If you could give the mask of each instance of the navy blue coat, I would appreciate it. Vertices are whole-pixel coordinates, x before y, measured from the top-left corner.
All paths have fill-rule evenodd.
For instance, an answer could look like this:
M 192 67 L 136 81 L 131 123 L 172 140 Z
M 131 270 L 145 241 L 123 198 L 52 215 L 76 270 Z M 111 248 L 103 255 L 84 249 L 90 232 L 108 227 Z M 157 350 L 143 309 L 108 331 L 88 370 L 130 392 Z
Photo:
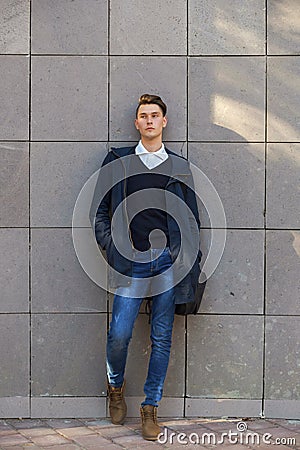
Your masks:
M 132 261 L 131 261 L 119 253 L 114 244 L 111 235 L 111 219 L 117 207 L 126 198 L 126 166 L 127 162 L 126 155 L 135 155 L 135 146 L 133 147 L 113 148 L 108 153 L 102 165 L 102 167 L 114 161 L 118 162 L 109 173 L 109 182 L 112 187 L 104 196 L 97 209 L 94 226 L 96 240 L 101 249 L 105 250 L 107 259 L 110 266 L 114 268 L 113 274 L 109 276 L 109 283 L 112 289 L 124 284 L 118 273 L 131 277 L 132 275 Z M 179 211 L 182 204 L 178 200 L 175 206 L 182 218 L 187 236 L 192 236 L 199 242 L 200 223 L 195 193 L 193 190 L 193 179 L 189 164 L 186 158 L 179 156 L 166 148 L 167 153 L 171 156 L 171 175 L 165 190 L 174 194 L 185 202 L 192 212 L 195 220 L 190 220 L 187 216 L 186 210 Z M 194 301 L 195 293 L 200 272 L 199 264 L 201 259 L 201 253 L 199 245 L 198 247 L 198 254 L 194 263 L 189 265 L 189 269 L 186 276 L 175 286 L 175 303 L 180 304 Z M 171 257 L 173 262 L 175 261 L 180 249 L 181 241 L 180 233 L 175 221 L 172 217 L 168 215 L 168 227 Z M 126 216 L 122 218 L 125 227 L 123 231 L 129 233 L 129 229 Z M 181 262 L 183 264 L 189 264 L 189 255 L 185 254 Z M 101 170 L 98 182 L 101 186 Z M 173 198 L 176 202 L 176 197 L 172 196 L 166 196 Z M 115 185 L 114 180 L 118 181 Z

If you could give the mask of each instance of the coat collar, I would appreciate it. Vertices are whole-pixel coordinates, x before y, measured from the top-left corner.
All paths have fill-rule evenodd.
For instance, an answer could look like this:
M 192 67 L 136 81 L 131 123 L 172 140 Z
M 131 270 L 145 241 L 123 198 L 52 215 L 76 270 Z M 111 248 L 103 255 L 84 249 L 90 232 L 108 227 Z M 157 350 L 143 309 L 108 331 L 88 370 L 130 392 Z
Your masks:
M 172 157 L 171 159 L 172 163 L 171 176 L 187 176 L 191 174 L 188 160 L 182 156 L 177 154 L 165 147 L 166 152 Z M 115 157 L 120 158 L 126 156 L 135 154 L 135 149 L 136 145 L 131 147 L 111 148 L 111 152 L 113 153 Z

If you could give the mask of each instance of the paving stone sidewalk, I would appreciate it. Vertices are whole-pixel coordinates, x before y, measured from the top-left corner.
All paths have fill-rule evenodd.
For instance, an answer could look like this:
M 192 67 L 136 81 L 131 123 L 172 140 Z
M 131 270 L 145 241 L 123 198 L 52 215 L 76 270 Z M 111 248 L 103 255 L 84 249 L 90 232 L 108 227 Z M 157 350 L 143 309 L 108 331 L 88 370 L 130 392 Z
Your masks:
M 281 449 L 285 448 L 300 449 L 300 421 L 291 420 L 235 419 L 158 419 L 164 433 L 161 439 L 161 443 L 146 441 L 141 437 L 141 427 L 139 419 L 128 418 L 123 426 L 112 425 L 108 419 L 52 419 L 34 420 L 28 419 L 20 420 L 0 420 L 0 450 L 41 450 L 45 449 L 52 450 L 97 450 L 140 449 L 145 450 L 156 447 L 175 449 L 195 448 L 200 449 L 225 448 L 244 449 Z

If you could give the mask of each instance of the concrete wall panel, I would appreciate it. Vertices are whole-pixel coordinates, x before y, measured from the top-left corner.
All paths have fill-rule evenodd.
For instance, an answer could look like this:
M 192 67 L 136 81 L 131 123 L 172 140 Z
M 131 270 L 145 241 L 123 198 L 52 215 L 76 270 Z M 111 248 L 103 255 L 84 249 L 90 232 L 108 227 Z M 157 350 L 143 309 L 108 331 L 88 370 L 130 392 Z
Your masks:
M 267 208 L 266 212 L 268 228 L 291 229 L 299 229 L 300 225 L 299 211 L 300 195 L 300 144 L 277 143 L 268 145 L 267 154 Z
M 187 13 L 186 2 L 182 0 L 176 2 L 161 0 L 157 0 L 150 8 L 137 0 L 127 3 L 116 0 L 111 0 L 111 7 L 110 47 L 112 55 L 181 55 L 186 54 L 186 49 L 187 41 L 186 37 L 187 23 Z
M 263 55 L 265 51 L 265 4 L 259 0 L 253 0 L 241 3 L 239 0 L 210 0 L 200 2 L 196 0 L 189 1 L 189 51 L 191 55 Z
M 107 57 L 61 56 L 54 57 L 45 56 L 41 57 L 35 56 L 32 60 L 32 103 L 31 116 L 32 136 L 34 140 L 92 141 L 107 140 Z
M 25 397 L 29 396 L 30 388 L 30 371 L 29 338 L 29 314 L 0 314 L 0 327 L 1 339 L 0 358 L 1 362 L 0 373 L 0 398 L 7 397 Z
M 268 54 L 273 55 L 289 55 L 294 54 L 299 55 L 300 48 L 299 29 L 300 31 L 299 22 L 299 5 L 297 0 L 281 0 L 280 2 L 276 0 L 267 0 L 268 28 Z
M 105 143 L 73 142 L 57 142 L 49 143 L 39 142 L 31 144 L 31 224 L 35 227 L 68 227 L 72 226 L 72 217 L 76 201 L 81 190 L 92 174 L 100 168 L 107 151 Z
M 107 54 L 108 40 L 108 2 L 105 0 L 89 0 L 88 3 L 81 0 L 57 0 L 49 2 L 48 0 L 32 0 L 31 4 L 32 12 L 32 54 L 66 54 L 81 55 L 85 54 L 94 55 L 103 55 Z
M 106 292 L 93 282 L 83 270 L 77 258 L 73 245 L 71 229 L 49 228 L 45 229 L 33 229 L 31 241 L 32 248 L 31 277 L 32 310 L 35 312 L 71 312 L 75 313 L 90 312 L 106 312 Z
M 1 269 L 0 274 L 1 291 L 0 302 L 0 319 L 2 318 L 1 313 L 23 313 L 29 311 L 29 257 L 28 253 L 29 245 L 29 236 L 28 229 L 22 228 L 0 228 L 0 247 L 1 256 L 0 265 Z
M 265 60 L 260 57 L 241 57 L 237 58 L 229 57 L 214 57 L 200 58 L 196 57 L 189 60 L 189 140 L 194 141 L 263 141 L 265 129 L 264 122 Z
M 227 226 L 237 228 L 250 228 L 263 227 L 264 221 L 265 179 L 265 167 L 264 145 L 260 144 L 236 143 L 198 143 L 189 143 L 188 150 L 189 160 L 203 172 L 213 184 L 222 202 L 225 212 Z M 211 226 L 205 215 L 202 221 L 202 226 Z M 213 226 L 223 226 L 219 222 Z M 206 199 L 210 205 L 209 199 Z
M 25 56 L 14 56 L 9 55 L 5 56 L 0 56 L 0 76 L 1 80 L 0 93 L 0 102 L 1 106 L 0 119 L 0 140 L 27 140 L 29 136 L 29 59 Z
M 268 103 L 267 115 L 268 119 L 267 128 L 268 141 L 275 142 L 299 142 L 300 132 L 299 110 L 300 90 L 300 62 L 298 57 L 293 56 L 279 57 L 268 57 L 268 86 L 267 105 Z
M 266 263 L 266 288 L 267 314 L 274 315 L 289 315 L 291 316 L 300 314 L 300 280 L 299 276 L 300 262 L 299 256 L 300 246 L 300 232 L 291 230 L 289 231 L 267 231 L 266 252 L 267 252 Z
M 30 2 L 26 0 L 6 0 L 1 2 L 1 6 L 0 27 L 1 31 L 0 40 L 0 54 L 29 54 L 30 22 Z
M 266 376 L 265 381 L 266 399 L 271 400 L 295 400 L 299 403 L 300 398 L 299 371 L 300 337 L 299 339 L 299 317 L 294 317 L 278 316 L 276 317 L 267 317 L 266 322 Z
M 207 316 L 197 315 L 188 318 L 187 377 L 187 393 L 188 397 L 243 399 L 259 399 L 262 395 L 263 355 L 262 349 L 263 335 L 263 318 L 237 315 L 228 316 L 222 315 Z
M 25 227 L 29 227 L 29 158 L 28 143 L 22 142 L 0 142 L 0 165 L 2 169 L 0 175 L 0 190 L 1 194 L 0 213 L 0 226 Z
M 97 314 L 40 314 L 33 315 L 32 328 L 32 392 L 34 397 L 71 396 L 86 397 L 106 394 L 106 381 L 104 373 L 105 367 L 104 349 L 101 344 L 106 336 L 106 316 Z
M 264 234 L 262 230 L 227 230 L 226 245 L 220 262 L 213 275 L 209 278 L 199 312 L 201 313 L 224 314 L 262 314 L 264 302 L 264 281 L 263 277 L 264 269 Z M 204 264 L 211 246 L 211 233 L 207 230 L 203 230 L 201 236 L 201 248 L 203 255 L 202 259 Z

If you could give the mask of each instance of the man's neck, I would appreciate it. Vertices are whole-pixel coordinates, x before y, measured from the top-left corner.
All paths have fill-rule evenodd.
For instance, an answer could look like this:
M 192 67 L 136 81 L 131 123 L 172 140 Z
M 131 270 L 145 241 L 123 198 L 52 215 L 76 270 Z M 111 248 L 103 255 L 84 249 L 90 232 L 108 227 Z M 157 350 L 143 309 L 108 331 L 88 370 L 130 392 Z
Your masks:
M 151 152 L 155 152 L 159 150 L 162 146 L 162 141 L 161 139 L 153 140 L 146 140 L 142 138 L 141 141 L 143 145 L 146 149 L 147 151 Z

